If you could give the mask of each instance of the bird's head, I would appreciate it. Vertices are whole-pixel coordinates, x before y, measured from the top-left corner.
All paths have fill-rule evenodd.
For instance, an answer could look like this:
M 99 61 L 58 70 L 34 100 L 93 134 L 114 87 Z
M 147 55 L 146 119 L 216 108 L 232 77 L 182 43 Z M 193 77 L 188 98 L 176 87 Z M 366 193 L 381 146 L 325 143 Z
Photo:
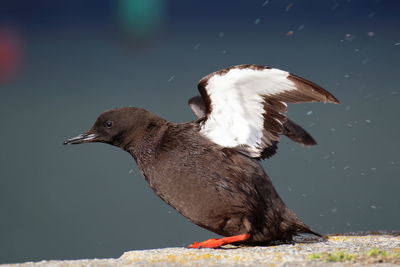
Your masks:
M 86 132 L 75 137 L 68 139 L 63 143 L 64 145 L 71 144 L 77 144 L 95 142 L 105 143 L 124 148 L 129 142 L 134 140 L 136 135 L 139 135 L 147 129 L 149 124 L 153 123 L 158 117 L 143 109 L 131 107 L 127 107 L 110 110 L 102 113 L 97 119 L 93 126 Z

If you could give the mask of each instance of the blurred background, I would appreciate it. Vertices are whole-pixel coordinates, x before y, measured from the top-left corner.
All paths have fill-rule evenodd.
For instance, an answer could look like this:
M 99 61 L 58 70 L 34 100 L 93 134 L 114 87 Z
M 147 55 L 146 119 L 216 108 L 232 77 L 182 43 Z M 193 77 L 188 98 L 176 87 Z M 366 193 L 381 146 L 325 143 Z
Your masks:
M 239 1 L 129 0 L 35 0 L 2 0 L 0 4 L 0 139 L 0 263 L 61 259 L 118 257 L 127 250 L 180 246 L 216 236 L 188 221 L 153 194 L 128 154 L 114 147 L 101 144 L 62 146 L 63 141 L 88 129 L 100 113 L 108 109 L 126 106 L 143 107 L 171 121 L 182 122 L 195 119 L 186 103 L 188 98 L 197 94 L 197 81 L 205 75 L 222 68 L 239 64 L 261 64 L 286 70 L 316 82 L 340 99 L 341 105 L 315 104 L 290 105 L 289 117 L 307 129 L 320 145 L 310 148 L 304 148 L 283 138 L 277 156 L 262 163 L 285 202 L 314 230 L 323 233 L 342 233 L 354 231 L 399 230 L 400 204 L 399 114 L 400 110 L 400 2 L 387 0 L 275 0 Z

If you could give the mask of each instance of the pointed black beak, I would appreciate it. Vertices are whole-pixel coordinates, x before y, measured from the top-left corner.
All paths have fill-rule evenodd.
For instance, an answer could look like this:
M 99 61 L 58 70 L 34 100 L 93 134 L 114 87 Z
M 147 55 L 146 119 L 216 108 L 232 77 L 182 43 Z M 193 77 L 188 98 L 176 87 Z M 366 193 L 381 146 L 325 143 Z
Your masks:
M 63 145 L 72 144 L 78 144 L 90 142 L 94 142 L 96 138 L 99 135 L 95 134 L 91 134 L 85 133 L 86 134 L 82 134 L 67 140 L 63 142 Z

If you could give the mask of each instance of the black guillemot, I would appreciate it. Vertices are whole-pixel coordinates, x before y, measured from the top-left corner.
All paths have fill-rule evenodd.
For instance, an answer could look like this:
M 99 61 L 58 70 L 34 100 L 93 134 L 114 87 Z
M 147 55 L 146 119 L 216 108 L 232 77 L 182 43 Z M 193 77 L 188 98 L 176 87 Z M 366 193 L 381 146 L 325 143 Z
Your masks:
M 316 84 L 297 76 L 278 69 L 255 65 L 238 65 L 215 72 L 201 79 L 198 85 L 200 95 L 190 99 L 189 104 L 198 119 L 185 123 L 173 123 L 143 109 L 132 107 L 119 108 L 102 113 L 88 132 L 67 140 L 63 144 L 76 144 L 92 142 L 101 142 L 119 147 L 132 155 L 143 175 L 155 193 L 163 200 L 192 222 L 224 237 L 191 244 L 189 248 L 215 248 L 228 244 L 262 245 L 277 241 L 290 241 L 296 234 L 307 233 L 319 236 L 300 220 L 283 202 L 260 164 L 260 160 L 271 157 L 275 154 L 280 136 L 284 135 L 294 141 L 304 145 L 315 145 L 315 141 L 306 131 L 286 117 L 287 103 L 314 102 L 340 103 L 334 96 Z

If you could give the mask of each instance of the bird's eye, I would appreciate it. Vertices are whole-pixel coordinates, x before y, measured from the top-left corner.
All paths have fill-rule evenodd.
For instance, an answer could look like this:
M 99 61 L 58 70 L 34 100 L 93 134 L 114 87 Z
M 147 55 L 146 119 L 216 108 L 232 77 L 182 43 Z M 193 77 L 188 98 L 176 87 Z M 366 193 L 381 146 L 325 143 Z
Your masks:
M 110 128 L 112 127 L 113 123 L 112 121 L 106 121 L 104 124 L 105 127 Z

